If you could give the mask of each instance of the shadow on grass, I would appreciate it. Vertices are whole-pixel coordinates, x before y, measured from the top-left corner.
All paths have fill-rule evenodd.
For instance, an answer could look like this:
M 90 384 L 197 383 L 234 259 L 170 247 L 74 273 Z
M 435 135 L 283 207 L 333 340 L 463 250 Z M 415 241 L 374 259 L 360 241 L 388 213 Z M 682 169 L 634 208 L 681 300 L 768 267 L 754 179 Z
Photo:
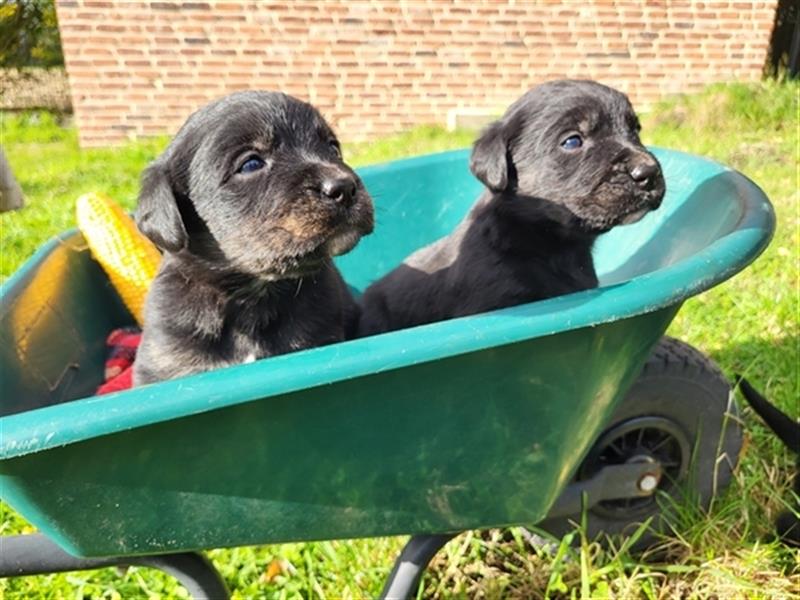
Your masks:
M 717 351 L 708 352 L 709 356 L 731 377 L 735 373 L 740 373 L 771 400 L 796 417 L 797 401 L 798 372 L 800 363 L 800 338 L 796 334 L 777 338 L 753 338 L 741 343 L 736 343 Z

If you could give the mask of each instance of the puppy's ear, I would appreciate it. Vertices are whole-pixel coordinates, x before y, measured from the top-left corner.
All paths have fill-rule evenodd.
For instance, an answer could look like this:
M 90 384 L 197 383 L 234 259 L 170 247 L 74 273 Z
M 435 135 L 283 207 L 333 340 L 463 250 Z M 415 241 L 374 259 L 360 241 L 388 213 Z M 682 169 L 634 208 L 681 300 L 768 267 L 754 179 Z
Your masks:
M 186 247 L 188 243 L 188 236 L 178 208 L 177 202 L 163 165 L 157 162 L 149 166 L 145 171 L 142 178 L 142 185 L 135 216 L 137 225 L 141 232 L 151 240 L 156 246 L 165 251 L 176 252 Z
M 496 121 L 489 126 L 475 143 L 472 152 L 470 160 L 470 171 L 493 192 L 500 192 L 506 189 L 508 184 L 507 143 L 504 124 L 500 121 Z

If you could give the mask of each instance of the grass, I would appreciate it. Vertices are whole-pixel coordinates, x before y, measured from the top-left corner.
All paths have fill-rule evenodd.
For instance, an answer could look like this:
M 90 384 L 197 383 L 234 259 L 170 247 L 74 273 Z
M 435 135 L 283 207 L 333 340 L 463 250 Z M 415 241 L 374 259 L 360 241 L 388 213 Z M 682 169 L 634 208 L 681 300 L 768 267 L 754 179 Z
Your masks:
M 5 150 L 12 168 L 27 198 L 25 210 L 1 216 L 2 246 L 0 250 L 0 278 L 6 278 L 36 248 L 53 235 L 74 226 L 74 201 L 80 194 L 95 190 L 104 191 L 130 210 L 135 204 L 141 170 L 167 145 L 168 138 L 151 139 L 125 145 L 119 148 L 79 150 L 76 130 L 72 127 L 64 127 L 56 116 L 43 111 L 15 116 L 0 113 L 0 142 Z M 351 144 L 345 148 L 349 163 L 356 166 L 389 160 L 393 158 L 467 146 L 475 135 L 467 131 L 449 132 L 437 127 L 424 127 L 372 143 Z
M 797 598 L 800 588 L 799 553 L 770 541 L 771 521 L 788 499 L 792 459 L 749 410 L 743 411 L 748 443 L 731 485 L 707 511 L 678 506 L 672 529 L 655 552 L 637 557 L 622 540 L 610 540 L 603 546 L 582 537 L 580 528 L 550 546 L 532 547 L 522 528 L 467 533 L 453 540 L 436 558 L 424 582 L 423 596 L 431 598 L 710 598 Z M 773 241 L 765 253 L 741 275 L 686 303 L 668 332 L 707 352 L 728 375 L 740 371 L 792 416 L 798 415 L 800 349 L 798 340 L 800 229 L 798 181 L 798 84 L 767 82 L 756 85 L 714 85 L 700 94 L 668 100 L 643 117 L 645 142 L 712 157 L 745 173 L 763 188 L 775 205 L 778 227 Z M 74 128 L 62 127 L 52 115 L 41 113 L 25 116 L 2 116 L 2 144 L 28 198 L 25 210 L 0 217 L 2 232 L 1 276 L 8 276 L 42 241 L 73 224 L 72 203 L 80 192 L 102 188 L 129 208 L 134 204 L 140 169 L 166 144 L 164 139 L 129 144 L 119 149 L 78 151 Z M 210 555 L 237 598 L 360 598 L 376 596 L 404 537 L 213 550 Z M 186 594 L 173 580 L 154 571 L 134 567 L 121 575 L 112 570 L 0 580 L 0 595 L 10 598 L 171 598 Z M 449 133 L 437 128 L 423 128 L 379 142 L 348 146 L 344 153 L 353 165 L 467 145 L 475 134 L 468 132 Z M 8 534 L 31 529 L 14 511 L 5 508 L 0 533 Z

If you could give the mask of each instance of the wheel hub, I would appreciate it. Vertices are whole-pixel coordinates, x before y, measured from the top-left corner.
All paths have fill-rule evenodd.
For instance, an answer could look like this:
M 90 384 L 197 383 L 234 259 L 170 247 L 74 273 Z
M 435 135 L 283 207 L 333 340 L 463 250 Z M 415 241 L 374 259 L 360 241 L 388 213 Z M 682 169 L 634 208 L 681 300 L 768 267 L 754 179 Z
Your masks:
M 660 467 L 640 476 L 636 486 L 641 494 L 635 497 L 601 501 L 591 508 L 592 512 L 613 518 L 628 517 L 651 512 L 656 506 L 656 491 L 667 491 L 675 486 L 688 472 L 691 447 L 686 435 L 678 424 L 664 417 L 647 416 L 632 419 L 616 424 L 602 435 L 582 465 L 578 475 L 579 479 L 587 479 L 598 473 L 605 466 L 635 463 L 651 463 Z

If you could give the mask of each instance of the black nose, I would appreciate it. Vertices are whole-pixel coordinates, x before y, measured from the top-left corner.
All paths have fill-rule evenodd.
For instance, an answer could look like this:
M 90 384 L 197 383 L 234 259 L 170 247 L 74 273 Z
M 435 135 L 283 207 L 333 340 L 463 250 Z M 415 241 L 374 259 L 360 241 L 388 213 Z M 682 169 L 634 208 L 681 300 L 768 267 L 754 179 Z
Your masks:
M 324 180 L 321 185 L 321 190 L 324 196 L 338 203 L 344 204 L 348 206 L 353 203 L 356 191 L 356 183 L 352 178 L 346 177 L 332 178 Z
M 632 179 L 638 183 L 641 187 L 647 187 L 652 184 L 655 177 L 659 171 L 659 167 L 657 163 L 649 160 L 639 161 L 629 166 L 629 173 Z

